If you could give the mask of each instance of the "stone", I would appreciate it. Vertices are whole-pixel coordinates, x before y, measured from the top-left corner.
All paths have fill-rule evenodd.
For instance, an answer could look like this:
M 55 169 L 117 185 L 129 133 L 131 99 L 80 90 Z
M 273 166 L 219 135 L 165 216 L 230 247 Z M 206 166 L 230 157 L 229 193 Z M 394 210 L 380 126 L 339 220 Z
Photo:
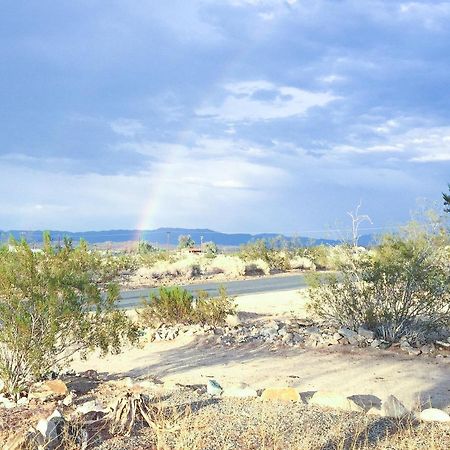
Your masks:
M 211 395 L 221 395 L 223 391 L 223 389 L 220 385 L 216 380 L 212 379 L 213 380 L 208 380 L 207 385 L 207 393 Z
M 0 395 L 0 407 L 7 409 L 11 409 L 17 406 L 17 404 L 8 398 L 3 396 L 4 395 Z
M 307 404 L 328 408 L 339 409 L 339 410 L 359 412 L 364 412 L 364 409 L 359 406 L 352 400 L 340 394 L 335 392 L 323 391 L 316 391 L 313 395 Z
M 258 395 L 255 389 L 251 388 L 248 384 L 244 383 L 240 383 L 240 384 L 233 386 L 230 387 L 223 390 L 223 397 L 245 398 L 257 397 Z
M 284 335 L 288 334 L 288 331 L 286 327 L 283 327 L 278 330 L 278 335 L 282 336 L 286 336 Z
M 71 406 L 73 403 L 74 397 L 73 393 L 70 393 L 63 399 L 62 404 L 65 406 Z
M 225 321 L 225 322 L 228 326 L 233 328 L 238 326 L 242 324 L 242 322 L 237 314 L 232 315 L 230 314 L 226 316 Z
M 20 406 L 25 406 L 29 404 L 29 399 L 26 397 L 22 397 L 17 401 L 17 405 Z
M 400 419 L 409 415 L 410 413 L 408 409 L 393 395 L 389 395 L 385 401 L 383 401 L 381 408 L 381 414 L 383 417 L 387 417 Z
M 289 387 L 282 387 L 278 388 L 266 388 L 263 392 L 261 396 L 262 400 L 268 400 L 289 401 L 299 401 L 300 397 L 299 393 L 295 388 Z
M 77 407 L 75 412 L 78 414 L 82 415 L 86 415 L 90 413 L 106 413 L 108 412 L 104 407 L 95 401 L 97 400 L 92 400 L 86 402 L 82 404 Z
M 48 380 L 44 382 L 33 385 L 28 395 L 28 399 L 39 399 L 43 401 L 53 398 L 63 397 L 68 395 L 69 391 L 66 384 L 62 380 L 57 379 L 53 380 Z
M 374 332 L 363 327 L 359 327 L 358 330 L 358 335 L 366 339 L 371 340 L 375 339 L 375 332 Z
M 450 349 L 450 342 L 446 342 L 439 340 L 438 339 L 435 343 L 436 346 L 443 349 Z
M 429 408 L 420 412 L 419 417 L 420 420 L 428 422 L 443 422 L 447 423 L 450 422 L 450 415 L 443 411 L 439 409 L 433 408 Z
M 354 331 L 345 327 L 341 327 L 338 331 L 338 333 L 346 339 L 348 340 L 349 344 L 354 345 L 358 344 L 359 340 L 359 334 Z
M 381 342 L 380 340 L 375 339 L 371 342 L 370 346 L 373 348 L 378 348 Z
M 60 411 L 56 409 L 47 419 L 40 419 L 36 427 L 36 429 L 42 436 L 45 439 L 46 443 L 45 449 L 50 450 L 54 449 L 59 448 L 63 428 L 65 421 Z
M 285 344 L 290 344 L 294 342 L 293 338 L 293 334 L 291 333 L 286 333 L 282 338 L 282 342 Z
M 371 407 L 367 412 L 366 414 L 369 415 L 381 416 L 381 409 L 380 409 L 376 407 Z

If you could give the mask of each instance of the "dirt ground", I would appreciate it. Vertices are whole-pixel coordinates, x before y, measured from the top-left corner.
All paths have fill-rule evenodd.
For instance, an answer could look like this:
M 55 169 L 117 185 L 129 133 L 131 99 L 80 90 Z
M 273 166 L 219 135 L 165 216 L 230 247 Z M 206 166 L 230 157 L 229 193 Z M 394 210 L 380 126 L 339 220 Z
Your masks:
M 72 366 L 76 370 L 94 369 L 110 377 L 131 377 L 154 376 L 167 383 L 204 384 L 211 378 L 215 378 L 224 387 L 243 381 L 258 389 L 273 386 L 293 386 L 304 392 L 323 390 L 337 391 L 347 396 L 358 395 L 371 396 L 375 399 L 384 399 L 391 393 L 411 408 L 431 405 L 450 412 L 450 359 L 424 356 L 410 356 L 390 350 L 360 349 L 349 346 L 337 346 L 321 349 L 295 348 L 271 348 L 267 346 L 248 344 L 236 347 L 226 347 L 202 344 L 202 337 L 182 335 L 173 341 L 163 341 L 148 343 L 142 348 L 129 348 L 121 354 L 103 358 L 93 355 L 86 361 L 75 361 Z M 247 320 L 256 320 L 262 317 L 287 317 L 293 314 L 298 317 L 306 317 L 305 296 L 297 291 L 283 291 L 237 297 L 238 309 Z

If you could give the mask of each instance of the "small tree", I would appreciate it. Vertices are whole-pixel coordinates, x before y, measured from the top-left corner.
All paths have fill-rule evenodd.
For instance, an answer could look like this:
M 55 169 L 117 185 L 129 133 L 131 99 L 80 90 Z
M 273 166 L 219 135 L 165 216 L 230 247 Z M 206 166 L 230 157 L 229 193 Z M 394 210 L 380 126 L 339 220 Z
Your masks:
M 181 249 L 187 249 L 192 248 L 195 246 L 195 242 L 190 235 L 180 235 L 178 239 L 178 248 Z
M 210 258 L 214 258 L 218 253 L 218 248 L 216 243 L 211 241 L 210 242 L 206 242 L 203 246 L 204 254 L 205 252 L 206 257 Z
M 113 284 L 103 285 L 104 281 L 110 278 L 101 264 L 101 259 L 95 252 L 91 252 L 83 241 L 75 249 L 68 240 L 58 249 L 52 247 L 49 236 L 44 236 L 43 252 L 34 252 L 25 241 L 14 243 L 13 251 L 4 248 L 0 253 L 0 376 L 3 380 L 9 393 L 16 394 L 51 370 L 58 369 L 67 364 L 76 352 L 86 353 L 97 348 L 106 353 L 110 351 L 118 352 L 125 341 L 134 342 L 138 336 L 138 330 L 122 311 L 116 310 L 116 303 L 119 297 L 118 287 Z
M 357 254 L 347 246 L 348 256 L 339 268 L 339 275 L 329 275 L 320 281 L 317 277 L 310 280 L 310 307 L 319 317 L 336 321 L 340 324 L 355 329 L 359 326 L 363 325 L 377 332 L 379 336 L 389 340 L 396 340 L 404 335 L 422 335 L 432 329 L 445 329 L 450 323 L 450 256 L 449 238 L 445 227 L 432 234 L 416 224 L 411 226 L 402 234 L 386 236 L 380 245 L 370 253 Z
M 449 190 L 449 194 L 447 194 L 443 193 L 444 207 L 444 211 L 448 213 L 450 213 L 450 183 L 448 186 Z

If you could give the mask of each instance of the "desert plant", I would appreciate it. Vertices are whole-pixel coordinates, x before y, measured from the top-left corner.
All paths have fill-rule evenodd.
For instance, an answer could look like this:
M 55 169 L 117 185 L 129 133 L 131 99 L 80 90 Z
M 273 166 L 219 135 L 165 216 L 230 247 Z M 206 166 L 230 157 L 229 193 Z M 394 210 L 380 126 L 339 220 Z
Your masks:
M 234 299 L 227 296 L 226 289 L 220 288 L 218 297 L 210 297 L 208 293 L 204 291 L 199 291 L 196 298 L 188 290 L 178 287 L 173 287 L 169 288 L 160 288 L 158 294 L 151 294 L 148 300 L 143 300 L 142 307 L 138 312 L 140 322 L 145 326 L 154 326 L 160 323 L 175 325 L 176 324 L 193 324 L 198 323 L 216 325 L 224 321 L 227 315 L 234 313 Z
M 82 242 L 76 249 L 68 241 L 61 249 L 55 249 L 47 237 L 42 252 L 34 252 L 25 241 L 15 242 L 12 249 L 0 252 L 0 377 L 4 380 L 8 393 L 17 393 L 52 369 L 57 369 L 68 363 L 75 352 L 86 352 L 98 348 L 104 353 L 111 351 L 118 352 L 125 341 L 138 339 L 138 330 L 124 313 L 115 308 L 119 295 L 118 287 L 113 284 L 103 285 L 104 281 L 110 278 L 101 266 L 101 259 Z
M 423 337 L 429 330 L 445 328 L 450 324 L 450 268 L 449 239 L 446 229 L 442 227 L 433 234 L 416 225 L 410 227 L 401 234 L 386 236 L 375 251 L 362 253 L 358 252 L 352 247 L 341 247 L 348 252 L 345 263 L 340 263 L 340 274 L 309 278 L 310 309 L 322 318 L 335 320 L 341 324 L 355 329 L 361 325 L 368 327 L 385 339 L 396 340 L 404 335 L 412 334 Z
M 199 291 L 197 294 L 197 298 L 195 304 L 194 316 L 196 322 L 216 326 L 224 323 L 227 315 L 235 314 L 236 308 L 234 301 L 234 298 L 228 296 L 225 288 L 220 286 L 218 297 L 210 297 L 206 291 Z
M 203 244 L 203 250 L 205 254 L 206 257 L 210 258 L 214 258 L 218 253 L 218 249 L 217 244 L 211 241 Z
M 448 186 L 449 192 L 448 194 L 444 193 L 442 194 L 444 202 L 444 211 L 448 213 L 450 213 L 450 183 Z
M 187 249 L 192 248 L 195 246 L 195 242 L 190 235 L 180 235 L 178 239 L 178 248 L 181 249 Z

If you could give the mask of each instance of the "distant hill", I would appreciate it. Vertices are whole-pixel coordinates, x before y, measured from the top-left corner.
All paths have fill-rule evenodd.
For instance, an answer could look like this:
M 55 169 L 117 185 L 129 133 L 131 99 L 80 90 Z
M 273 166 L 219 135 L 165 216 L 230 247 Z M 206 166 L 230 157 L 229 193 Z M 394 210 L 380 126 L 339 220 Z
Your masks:
M 281 235 L 276 233 L 249 234 L 245 233 L 223 233 L 207 229 L 167 228 L 157 228 L 159 229 L 142 231 L 134 230 L 116 230 L 94 231 L 74 232 L 50 230 L 52 240 L 57 241 L 66 237 L 70 238 L 75 242 L 83 239 L 92 244 L 99 244 L 108 242 L 115 243 L 143 240 L 162 246 L 166 246 L 168 241 L 171 246 L 177 245 L 179 236 L 184 235 L 190 235 L 194 240 L 199 245 L 203 235 L 203 242 L 212 241 L 219 245 L 226 246 L 239 246 L 254 240 L 265 238 L 266 239 L 274 238 Z M 43 231 L 39 230 L 32 231 L 22 230 L 10 230 L 8 231 L 0 231 L 0 237 L 3 242 L 7 241 L 10 235 L 17 239 L 24 238 L 29 242 L 41 243 Z M 317 239 L 306 237 L 296 237 L 282 236 L 288 240 L 294 240 L 304 246 L 324 244 L 329 245 L 336 245 L 340 241 L 328 239 Z M 367 244 L 368 240 L 366 236 L 361 238 L 362 244 Z

